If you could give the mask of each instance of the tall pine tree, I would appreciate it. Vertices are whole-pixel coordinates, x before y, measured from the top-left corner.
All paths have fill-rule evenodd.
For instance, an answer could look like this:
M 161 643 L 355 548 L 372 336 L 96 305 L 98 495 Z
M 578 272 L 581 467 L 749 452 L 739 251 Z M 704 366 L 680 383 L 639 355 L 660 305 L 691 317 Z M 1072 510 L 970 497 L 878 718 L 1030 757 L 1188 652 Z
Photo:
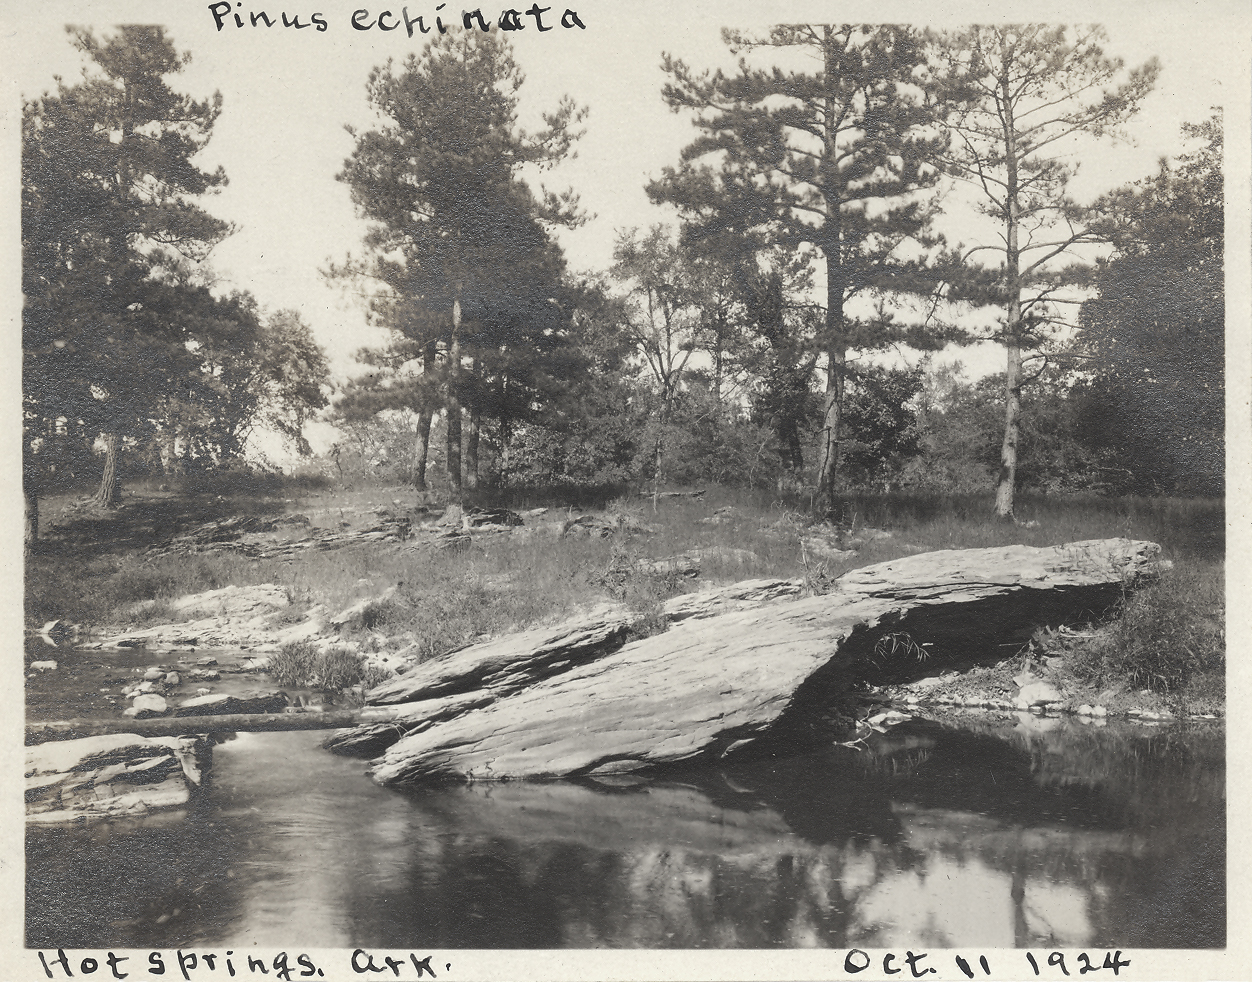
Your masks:
M 195 267 L 232 229 L 200 208 L 198 200 L 226 183 L 225 173 L 201 171 L 193 159 L 207 144 L 222 106 L 220 94 L 201 102 L 172 91 L 165 79 L 183 69 L 190 55 L 178 53 L 161 27 L 126 25 L 102 40 L 86 30 L 70 29 L 75 44 L 90 61 L 83 81 L 24 104 L 22 211 L 23 277 L 23 392 L 27 431 L 27 503 L 34 509 L 40 485 L 34 451 L 64 426 L 103 436 L 107 454 L 97 500 L 109 506 L 118 498 L 117 454 L 122 439 L 139 431 L 155 411 L 156 404 L 199 366 L 182 314 L 191 306 L 212 300 L 189 283 Z
M 1132 116 L 1153 86 L 1159 68 L 1155 59 L 1124 75 L 1124 63 L 1103 54 L 1103 29 L 1029 24 L 971 28 L 937 36 L 936 51 L 941 105 L 947 109 L 946 124 L 953 137 L 946 163 L 951 171 L 974 188 L 986 214 L 996 223 L 995 236 L 966 255 L 992 253 L 996 261 L 976 264 L 948 296 L 1003 310 L 996 337 L 1006 348 L 1005 419 L 995 508 L 999 518 L 1013 519 L 1020 423 L 1023 353 L 1041 346 L 1053 325 L 1064 322 L 1056 305 L 1076 300 L 1064 297 L 1066 288 L 1087 275 L 1069 260 L 1075 247 L 1102 239 L 1086 212 L 1066 191 L 1077 166 L 1065 158 L 1066 144 L 1078 135 L 1104 136 Z
M 762 38 L 726 31 L 722 36 L 735 54 L 771 50 L 791 62 L 804 55 L 814 64 L 810 71 L 753 68 L 743 56 L 735 73 L 694 73 L 683 63 L 666 56 L 663 66 L 672 79 L 662 92 L 672 110 L 693 112 L 702 135 L 682 152 L 682 163 L 648 187 L 653 199 L 677 205 L 692 226 L 703 226 L 712 234 L 759 232 L 768 242 L 796 252 L 809 245 L 825 281 L 825 320 L 815 343 L 827 366 L 818 479 L 820 493 L 829 506 L 839 468 L 845 384 L 850 353 L 881 348 L 901 340 L 929 344 L 925 333 L 888 317 L 854 313 L 853 301 L 887 291 L 918 289 L 918 245 L 925 240 L 932 212 L 926 192 L 940 177 L 931 161 L 940 146 L 923 100 L 924 54 L 921 36 L 904 26 L 790 25 L 774 27 Z
M 423 375 L 434 382 L 435 360 L 443 355 L 438 382 L 447 417 L 447 466 L 454 489 L 462 483 L 462 401 L 469 397 L 471 466 L 476 446 L 477 421 L 485 405 L 506 417 L 519 403 L 522 376 L 538 385 L 533 358 L 560 337 L 563 257 L 548 231 L 556 224 L 573 225 L 580 220 L 572 194 L 535 196 L 519 174 L 524 167 L 548 168 L 569 154 L 581 113 L 568 98 L 544 118 L 544 130 L 531 134 L 517 126 L 518 92 L 524 80 L 505 38 L 497 34 L 466 31 L 434 37 L 420 55 L 410 55 L 397 72 L 391 62 L 371 72 L 367 86 L 370 103 L 381 119 L 378 128 L 353 134 L 357 143 L 338 178 L 348 185 L 358 210 L 370 223 L 363 257 L 331 271 L 332 275 L 370 279 L 382 285 L 371 304 L 373 318 L 422 352 Z M 418 406 L 422 427 L 430 427 L 425 395 Z

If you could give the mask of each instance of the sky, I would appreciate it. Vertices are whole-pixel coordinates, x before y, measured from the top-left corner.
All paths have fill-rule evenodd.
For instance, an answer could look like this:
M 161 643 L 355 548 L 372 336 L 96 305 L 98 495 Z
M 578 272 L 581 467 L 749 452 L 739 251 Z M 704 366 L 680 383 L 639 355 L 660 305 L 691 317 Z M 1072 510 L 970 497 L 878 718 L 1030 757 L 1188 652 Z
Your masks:
M 11 139 L 19 100 L 49 89 L 58 73 L 70 83 L 80 77 L 82 60 L 64 31 L 65 16 L 100 31 L 125 21 L 165 23 L 178 48 L 192 52 L 192 63 L 172 84 L 197 98 L 220 90 L 225 104 L 201 166 L 224 166 L 231 184 L 204 203 L 209 211 L 238 225 L 238 231 L 215 249 L 209 261 L 224 286 L 252 291 L 265 309 L 297 308 L 327 351 L 337 379 L 354 373 L 353 351 L 382 337 L 367 326 L 359 295 L 325 279 L 320 270 L 359 251 L 364 226 L 355 214 L 346 185 L 334 180 L 354 142 L 344 126 L 369 127 L 373 122 L 364 87 L 370 68 L 420 49 L 421 34 L 352 29 L 353 11 L 365 4 L 359 23 L 374 24 L 380 10 L 404 6 L 411 18 L 423 16 L 427 25 L 457 7 L 449 22 L 459 21 L 460 3 L 439 5 L 428 0 L 297 0 L 289 2 L 234 0 L 241 16 L 263 9 L 277 20 L 282 11 L 306 24 L 318 13 L 327 28 L 236 27 L 228 14 L 219 32 L 209 3 L 176 1 L 171 3 L 92 2 L 31 13 L 4 22 L 2 55 L 9 70 L 5 130 Z M 544 177 L 549 187 L 575 189 L 591 219 L 580 230 L 559 233 L 573 270 L 604 270 L 609 264 L 618 231 L 673 220 L 672 214 L 649 203 L 643 186 L 677 158 L 696 133 L 688 117 L 671 113 L 661 100 L 661 52 L 669 52 L 698 68 L 733 67 L 720 33 L 722 26 L 761 27 L 780 21 L 829 17 L 831 6 L 811 3 L 671 3 L 568 0 L 586 27 L 539 32 L 533 28 L 512 34 L 515 54 L 527 77 L 521 92 L 521 124 L 536 124 L 566 94 L 589 109 L 577 155 Z M 1130 142 L 1079 146 L 1080 172 L 1072 188 L 1081 200 L 1153 172 L 1160 158 L 1181 152 L 1180 124 L 1205 118 L 1213 105 L 1246 105 L 1247 94 L 1236 85 L 1246 61 L 1249 19 L 1245 4 L 1229 2 L 1030 6 L 1031 19 L 1101 20 L 1109 32 L 1107 51 L 1134 66 L 1155 55 L 1163 62 L 1159 84 L 1128 129 Z M 841 19 L 915 20 L 920 5 L 877 3 L 870 6 L 838 5 Z M 987 4 L 946 5 L 926 23 L 947 27 L 988 17 Z M 996 369 L 1001 354 L 990 346 L 959 353 L 974 375 Z M 558 24 L 563 5 L 555 2 L 545 24 Z M 1012 5 L 996 4 L 997 15 L 1012 19 Z

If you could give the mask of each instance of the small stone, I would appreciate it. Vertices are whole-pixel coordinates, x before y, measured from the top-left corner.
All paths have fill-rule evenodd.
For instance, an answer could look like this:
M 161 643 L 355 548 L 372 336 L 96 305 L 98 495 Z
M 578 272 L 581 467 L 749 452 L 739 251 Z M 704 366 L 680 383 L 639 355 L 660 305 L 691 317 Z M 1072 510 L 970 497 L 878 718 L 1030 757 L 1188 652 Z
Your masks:
M 42 661 L 36 661 L 31 663 L 30 668 L 34 671 L 54 671 L 58 669 L 58 662 L 54 660 L 44 660 Z
M 163 677 L 165 673 L 159 666 L 153 666 L 145 671 L 143 677 L 145 681 L 154 681 Z
M 218 660 L 214 657 L 210 656 L 200 658 L 196 660 L 196 665 L 201 666 L 210 666 L 218 664 Z
M 165 674 L 164 681 L 166 685 L 178 685 L 181 681 L 179 674 L 175 672 Z
M 167 710 L 167 702 L 162 696 L 153 694 L 144 694 L 138 696 L 131 707 L 124 713 L 128 715 L 152 714 L 157 715 L 164 714 Z
M 1082 716 L 1090 716 L 1094 715 L 1093 707 L 1084 703 L 1077 708 L 1077 713 Z
M 1107 708 L 1101 705 L 1098 705 L 1092 708 L 1092 716 L 1100 718 L 1107 717 L 1108 713 Z
M 1060 691 L 1054 686 L 1049 683 L 1041 681 L 1034 681 L 1022 686 L 1019 695 L 1019 699 L 1025 699 L 1030 706 L 1062 702 L 1064 698 Z

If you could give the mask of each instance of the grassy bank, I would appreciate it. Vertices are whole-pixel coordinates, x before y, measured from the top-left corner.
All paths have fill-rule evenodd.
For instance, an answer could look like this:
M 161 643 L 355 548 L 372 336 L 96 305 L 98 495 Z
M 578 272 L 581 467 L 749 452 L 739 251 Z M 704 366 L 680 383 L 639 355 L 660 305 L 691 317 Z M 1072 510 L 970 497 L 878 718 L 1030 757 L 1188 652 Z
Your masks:
M 818 592 L 848 569 L 925 551 L 1022 543 L 1036 547 L 1115 535 L 1157 541 L 1175 567 L 1160 584 L 1128 597 L 1097 640 L 1065 655 L 1074 678 L 1100 689 L 1114 684 L 1213 701 L 1224 695 L 1224 514 L 1220 500 L 1024 498 L 1018 504 L 1018 526 L 992 521 L 990 496 L 842 498 L 829 522 L 814 523 L 805 502 L 711 487 L 702 498 L 651 499 L 611 489 L 509 491 L 468 496 L 466 504 L 549 510 L 524 534 L 483 535 L 465 550 L 416 549 L 405 545 L 364 544 L 303 553 L 294 559 L 251 559 L 233 552 L 152 556 L 144 551 L 200 522 L 235 515 L 305 515 L 313 526 L 330 529 L 367 528 L 385 518 L 407 517 L 414 523 L 438 517 L 442 503 L 403 487 L 365 487 L 347 490 L 271 481 L 269 485 L 169 490 L 131 487 L 120 511 L 103 515 L 54 498 L 43 507 L 43 538 L 27 566 L 26 615 L 31 626 L 60 618 L 90 627 L 160 622 L 174 597 L 227 586 L 275 582 L 289 592 L 293 620 L 315 603 L 335 612 L 361 599 L 392 591 L 343 632 L 365 650 L 416 644 L 423 658 L 435 657 L 481 638 L 553 620 L 605 600 L 622 601 L 646 615 L 667 597 L 713 583 L 762 576 L 803 578 Z M 606 539 L 560 536 L 563 521 L 589 511 L 602 512 L 625 530 Z M 647 568 L 650 561 L 698 550 L 702 559 L 699 578 Z

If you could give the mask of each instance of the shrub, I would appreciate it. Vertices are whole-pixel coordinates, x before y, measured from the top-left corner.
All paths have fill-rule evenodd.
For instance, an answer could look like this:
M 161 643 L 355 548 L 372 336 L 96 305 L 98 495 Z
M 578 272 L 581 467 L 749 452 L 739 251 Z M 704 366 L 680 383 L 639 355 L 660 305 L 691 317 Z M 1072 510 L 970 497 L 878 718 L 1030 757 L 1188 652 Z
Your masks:
M 1220 678 L 1224 672 L 1225 648 L 1223 578 L 1220 566 L 1203 568 L 1189 566 L 1168 571 L 1160 581 L 1125 599 L 1111 628 L 1080 654 L 1073 669 L 1080 676 L 1103 685 L 1120 682 L 1166 694 L 1180 692 L 1195 679 Z
M 394 678 L 396 674 L 391 668 L 375 664 L 368 667 L 365 671 L 361 681 L 364 690 L 368 691 Z
M 364 677 L 363 658 L 347 648 L 333 647 L 321 652 L 310 642 L 300 641 L 283 646 L 270 660 L 268 671 L 272 678 L 281 685 L 292 687 L 316 687 L 330 691 L 339 690 L 357 684 Z

